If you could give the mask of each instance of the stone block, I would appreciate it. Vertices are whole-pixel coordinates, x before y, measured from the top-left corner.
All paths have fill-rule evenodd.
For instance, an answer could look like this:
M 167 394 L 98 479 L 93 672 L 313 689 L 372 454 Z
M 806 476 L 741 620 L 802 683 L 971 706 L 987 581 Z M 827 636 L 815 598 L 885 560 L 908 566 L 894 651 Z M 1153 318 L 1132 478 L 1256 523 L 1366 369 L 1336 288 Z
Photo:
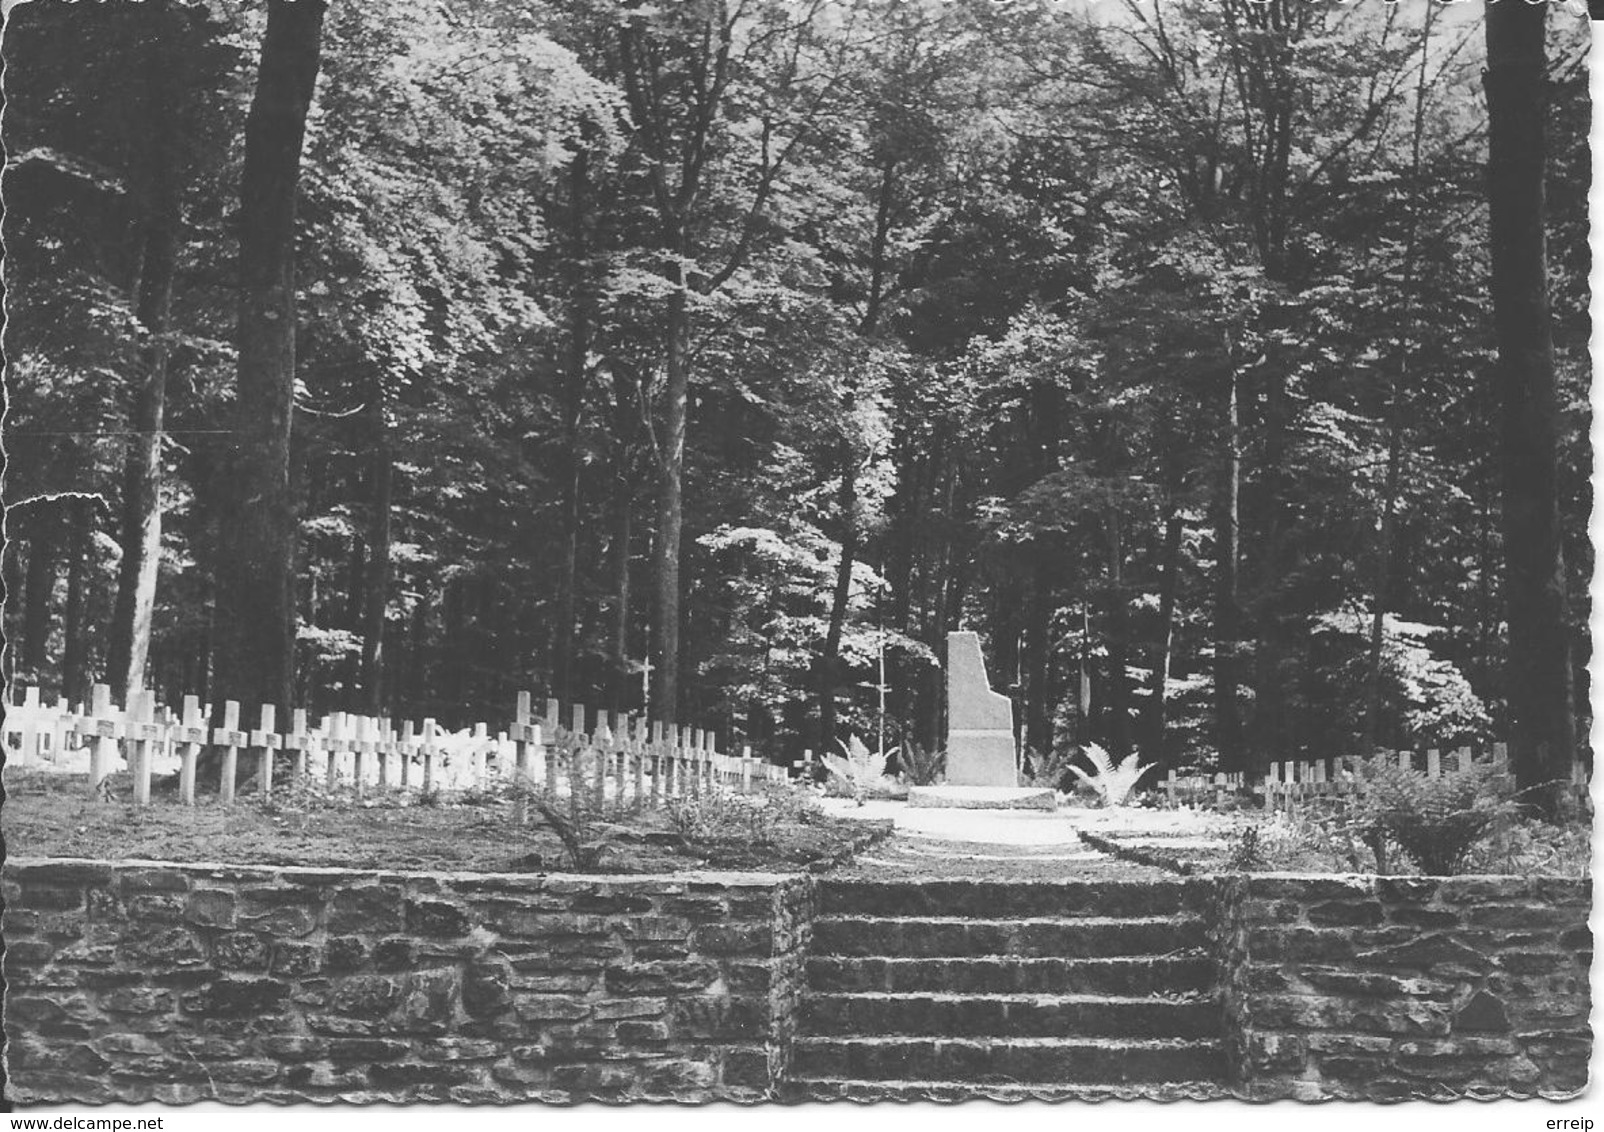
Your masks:
M 372 884 L 344 888 L 334 891 L 329 903 L 325 928 L 332 934 L 351 934 L 360 933 L 374 935 L 402 931 L 405 920 L 401 889 L 396 886 Z
M 184 917 L 190 923 L 211 927 L 234 927 L 236 912 L 236 896 L 230 891 L 212 888 L 197 888 L 189 893 L 184 905 Z
M 331 973 L 348 973 L 360 969 L 368 958 L 368 947 L 365 939 L 358 936 L 339 936 L 328 939 L 325 944 L 323 954 L 323 968 Z
M 468 915 L 461 908 L 453 904 L 434 900 L 408 900 L 404 907 L 404 920 L 407 931 L 435 938 L 456 938 L 467 934 L 469 927 Z
M 696 927 L 691 944 L 696 951 L 711 955 L 767 955 L 772 951 L 773 941 L 771 924 L 766 923 L 704 924 Z
M 48 941 L 21 939 L 16 938 L 8 932 L 4 958 L 5 962 L 5 970 L 8 975 L 21 968 L 41 966 L 50 962 L 56 954 L 56 947 Z
M 1454 1018 L 1454 1029 L 1455 1033 L 1480 1031 L 1489 1032 L 1507 1032 L 1511 1027 L 1503 1001 L 1486 991 L 1478 991 L 1459 1009 Z
M 124 904 L 118 897 L 114 889 L 97 887 L 86 889 L 87 914 L 90 921 L 104 923 L 116 923 L 125 919 L 127 914 Z
M 1514 974 L 1533 975 L 1544 975 L 1561 973 L 1569 968 L 1574 960 L 1570 954 L 1561 953 L 1530 951 L 1511 951 L 1500 953 L 1497 961 L 1503 970 Z
M 25 863 L 10 862 L 5 865 L 5 877 L 25 886 L 32 884 L 66 887 L 109 886 L 115 883 L 115 869 L 108 864 L 86 861 L 43 860 Z
M 28 909 L 61 911 L 78 910 L 84 907 L 85 893 L 82 888 L 36 883 L 20 885 L 16 894 L 5 899 L 7 906 Z
M 335 1037 L 323 1041 L 324 1055 L 331 1063 L 368 1062 L 381 1060 L 392 1061 L 406 1057 L 410 1049 L 410 1042 L 394 1038 L 358 1037 Z
M 101 1004 L 106 1011 L 121 1014 L 152 1014 L 172 1011 L 174 1004 L 174 998 L 171 992 L 148 987 L 128 986 L 119 988 L 102 997 Z
M 591 1006 L 583 1000 L 568 996 L 518 995 L 514 1002 L 514 1007 L 520 1019 L 528 1022 L 573 1021 L 590 1017 Z
M 598 1021 L 629 1019 L 656 1018 L 665 1015 L 669 1008 L 669 999 L 657 997 L 643 997 L 600 1001 L 594 1002 L 591 1007 L 591 1016 Z
M 1492 969 L 1493 963 L 1490 957 L 1466 945 L 1448 933 L 1434 933 L 1395 945 L 1361 953 L 1357 958 L 1360 963 L 1393 969 L 1411 969 L 1438 976 L 1478 975 Z
M 213 961 L 218 968 L 226 970 L 239 970 L 262 971 L 268 967 L 270 950 L 266 937 L 248 932 L 231 932 L 217 938 L 213 947 Z
M 1330 901 L 1314 905 L 1308 909 L 1307 916 L 1310 923 L 1316 925 L 1365 926 L 1379 924 L 1384 920 L 1381 903 L 1370 900 L 1360 901 Z
M 769 1060 L 767 1052 L 761 1049 L 732 1049 L 725 1053 L 722 1064 L 721 1083 L 727 1087 L 750 1089 L 767 1089 L 770 1082 Z
M 316 972 L 321 969 L 321 950 L 314 944 L 285 941 L 273 944 L 270 972 L 277 975 L 294 977 Z
M 702 928 L 676 916 L 635 916 L 622 921 L 618 926 L 622 936 L 628 940 L 685 941 Z
M 137 965 L 149 964 L 159 967 L 174 967 L 198 965 L 206 959 L 203 948 L 193 933 L 185 928 L 157 928 L 153 930 L 134 930 L 132 926 L 120 949 Z
M 186 1013 L 213 1016 L 251 1019 L 258 1015 L 283 1009 L 290 992 L 289 986 L 280 980 L 269 978 L 225 977 L 216 980 L 200 990 L 184 994 L 181 998 L 181 1006 Z
M 569 901 L 568 910 L 576 914 L 611 915 L 649 913 L 653 907 L 652 898 L 641 894 L 617 891 L 601 892 L 592 891 L 576 895 Z
M 1385 903 L 1418 907 L 1432 903 L 1442 882 L 1436 878 L 1382 876 L 1374 878 L 1372 882 L 1376 896 Z
M 948 712 L 947 753 L 947 781 L 949 785 L 1015 787 L 1018 783 L 1011 700 L 991 690 L 977 633 L 952 631 L 948 635 L 946 684 Z
M 1296 1035 L 1256 1033 L 1249 1037 L 1246 1052 L 1247 1063 L 1255 1070 L 1261 1072 L 1285 1072 L 1301 1069 L 1307 1057 L 1308 1048 L 1302 1037 Z
M 722 919 L 729 914 L 728 899 L 714 895 L 677 896 L 664 900 L 662 910 L 666 915 L 697 920 Z
M 499 1056 L 502 1051 L 502 1043 L 488 1040 L 453 1037 L 439 1037 L 420 1041 L 418 1045 L 420 1057 L 428 1060 L 463 1061 L 472 1060 L 487 1060 Z
M 328 1049 L 329 1040 L 324 1038 L 293 1035 L 270 1035 L 259 1039 L 259 1045 L 264 1053 L 284 1061 L 301 1061 L 322 1058 Z
M 136 868 L 118 871 L 117 881 L 124 895 L 142 892 L 186 892 L 191 886 L 190 876 L 180 870 L 160 868 Z
M 769 1007 L 767 999 L 714 996 L 676 998 L 670 1005 L 669 1019 L 675 1034 L 696 1041 L 717 1041 L 733 1039 L 762 1040 L 768 1029 Z

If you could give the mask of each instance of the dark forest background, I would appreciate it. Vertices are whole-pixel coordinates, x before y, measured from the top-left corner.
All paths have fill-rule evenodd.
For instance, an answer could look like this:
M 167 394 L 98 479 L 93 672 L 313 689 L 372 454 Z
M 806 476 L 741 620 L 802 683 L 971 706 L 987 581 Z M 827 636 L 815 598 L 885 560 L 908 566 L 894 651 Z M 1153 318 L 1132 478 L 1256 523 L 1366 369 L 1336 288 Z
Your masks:
M 1076 5 L 980 0 L 480 0 L 467 7 L 378 1 L 239 6 L 198 0 L 84 4 L 39 0 L 11 8 L 5 31 L 8 678 L 80 700 L 91 682 L 252 698 L 455 723 L 507 716 L 518 690 L 622 710 L 697 723 L 776 759 L 875 731 L 883 648 L 889 744 L 939 745 L 944 634 L 962 626 L 983 634 L 993 683 L 1013 696 L 1024 749 L 1038 754 L 1087 741 L 1173 763 L 1245 770 L 1275 760 L 1505 737 L 1508 690 L 1503 484 L 1530 469 L 1502 446 L 1489 237 L 1487 38 L 1479 6 L 1232 0 Z M 1557 10 L 1543 55 L 1548 259 L 1564 615 L 1544 646 L 1568 661 L 1585 718 L 1589 580 L 1587 23 Z M 255 480 L 252 460 L 282 440 L 284 476 Z M 291 581 L 276 604 L 275 548 Z

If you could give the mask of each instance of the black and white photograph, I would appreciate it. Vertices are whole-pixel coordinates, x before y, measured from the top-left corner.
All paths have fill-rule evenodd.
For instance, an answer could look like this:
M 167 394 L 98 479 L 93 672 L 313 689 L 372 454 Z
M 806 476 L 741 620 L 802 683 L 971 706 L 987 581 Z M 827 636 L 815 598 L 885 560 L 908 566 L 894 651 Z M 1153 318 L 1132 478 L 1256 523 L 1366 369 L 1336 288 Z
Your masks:
M 1326 1116 L 1451 1120 L 1532 1132 L 1591 1110 L 1591 96 L 1588 6 L 1561 0 L 6 0 L 3 6 L 3 780 L 4 1110 L 195 1121 L 245 1111 L 364 1121 L 603 1109 L 648 1120 L 685 1104 L 766 1119 L 1067 1119 L 1101 1127 Z

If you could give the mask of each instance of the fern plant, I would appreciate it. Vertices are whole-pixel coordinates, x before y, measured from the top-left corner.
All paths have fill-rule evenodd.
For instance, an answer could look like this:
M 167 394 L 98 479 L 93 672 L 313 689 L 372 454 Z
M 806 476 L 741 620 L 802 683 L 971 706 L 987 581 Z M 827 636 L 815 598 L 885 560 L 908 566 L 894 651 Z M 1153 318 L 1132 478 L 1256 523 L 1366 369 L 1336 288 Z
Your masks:
M 1157 765 L 1138 767 L 1139 755 L 1133 752 L 1116 764 L 1105 750 L 1093 743 L 1087 743 L 1083 749 L 1083 754 L 1092 763 L 1096 773 L 1088 774 L 1077 766 L 1071 766 L 1071 770 L 1100 796 L 1105 806 L 1116 807 L 1125 804 L 1141 779 Z
M 885 774 L 889 756 L 896 751 L 873 752 L 855 736 L 849 736 L 847 742 L 842 744 L 844 755 L 826 753 L 823 760 L 830 779 L 826 782 L 826 792 L 834 795 L 851 797 L 861 806 L 868 794 L 889 794 L 894 783 Z
M 904 779 L 912 786 L 928 786 L 937 784 L 944 775 L 946 752 L 938 747 L 927 751 L 919 745 L 911 743 L 900 749 L 899 759 Z
M 1405 850 L 1427 875 L 1450 875 L 1461 870 L 1472 849 L 1515 813 L 1515 804 L 1499 795 L 1499 772 L 1490 764 L 1473 762 L 1435 778 L 1382 758 L 1360 764 L 1367 787 L 1348 816 L 1349 825 L 1375 852 L 1378 872 L 1390 872 L 1389 843 Z

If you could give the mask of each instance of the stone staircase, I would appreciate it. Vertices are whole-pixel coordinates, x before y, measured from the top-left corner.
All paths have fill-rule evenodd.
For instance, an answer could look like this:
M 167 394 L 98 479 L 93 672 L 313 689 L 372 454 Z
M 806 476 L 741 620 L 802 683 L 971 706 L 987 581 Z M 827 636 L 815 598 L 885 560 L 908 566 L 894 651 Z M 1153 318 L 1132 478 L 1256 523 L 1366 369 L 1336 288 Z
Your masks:
M 1204 887 L 1183 880 L 1070 882 L 955 880 L 904 882 L 823 880 L 788 1087 L 795 1099 L 959 1099 L 974 1096 L 1008 1099 L 1127 1096 L 1224 1096 L 1223 1026 L 1203 916 Z

